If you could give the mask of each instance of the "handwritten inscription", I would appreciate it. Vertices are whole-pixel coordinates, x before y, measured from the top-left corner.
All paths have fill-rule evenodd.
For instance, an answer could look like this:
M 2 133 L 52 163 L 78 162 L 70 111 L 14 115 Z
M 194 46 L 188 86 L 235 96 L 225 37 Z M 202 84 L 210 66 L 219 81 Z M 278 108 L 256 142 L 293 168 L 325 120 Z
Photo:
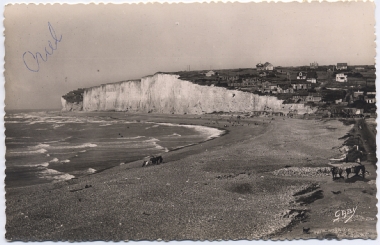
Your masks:
M 49 39 L 48 43 L 48 47 L 45 47 L 45 51 L 43 55 L 39 52 L 33 53 L 30 51 L 24 52 L 23 57 L 23 61 L 27 69 L 33 72 L 38 72 L 40 69 L 40 62 L 41 60 L 45 62 L 48 60 L 48 56 L 53 54 L 55 49 L 56 51 L 58 47 L 58 43 L 62 41 L 62 35 L 58 38 L 56 33 L 49 21 L 48 24 L 49 31 L 53 40 L 53 42 L 52 43 Z
M 340 220 L 341 219 L 347 219 L 343 222 L 346 223 L 354 216 L 354 215 L 357 209 L 357 206 L 351 209 L 339 210 L 335 212 L 335 216 L 336 218 L 332 221 L 335 222 L 336 222 Z

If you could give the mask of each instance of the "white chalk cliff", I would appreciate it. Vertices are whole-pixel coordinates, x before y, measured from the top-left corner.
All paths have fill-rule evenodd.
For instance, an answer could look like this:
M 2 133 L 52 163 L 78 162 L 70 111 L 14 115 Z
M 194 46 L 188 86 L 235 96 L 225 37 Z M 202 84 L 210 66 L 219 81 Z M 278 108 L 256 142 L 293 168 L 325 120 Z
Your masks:
M 69 102 L 65 99 L 62 97 L 61 96 L 62 111 L 82 111 L 83 109 L 83 102 Z
M 244 112 L 263 111 L 282 112 L 286 113 L 296 110 L 298 114 L 311 113 L 315 110 L 303 104 L 283 104 L 283 101 L 271 96 L 261 96 L 256 94 L 234 90 L 229 90 L 223 87 L 207 86 L 198 85 L 191 82 L 178 79 L 179 75 L 163 74 L 159 73 L 152 76 L 145 77 L 140 80 L 134 81 L 125 81 L 97 86 L 85 89 L 83 96 L 83 103 L 69 103 L 63 98 L 61 98 L 63 109 L 67 111 L 78 110 L 91 111 L 127 111 L 184 114 L 184 113 L 193 114 L 197 114 L 217 112 Z

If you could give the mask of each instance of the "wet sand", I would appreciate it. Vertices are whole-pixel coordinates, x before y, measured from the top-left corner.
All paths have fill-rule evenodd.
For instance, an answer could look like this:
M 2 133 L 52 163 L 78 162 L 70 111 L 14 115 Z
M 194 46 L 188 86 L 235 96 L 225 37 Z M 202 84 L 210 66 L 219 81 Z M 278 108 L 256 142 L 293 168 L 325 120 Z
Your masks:
M 102 172 L 58 183 L 19 188 L 6 189 L 7 211 L 6 238 L 10 240 L 154 240 L 158 239 L 173 240 L 259 239 L 332 238 L 376 238 L 376 176 L 373 159 L 369 158 L 364 163 L 371 174 L 364 180 L 360 178 L 333 181 L 329 173 L 319 172 L 315 175 L 283 176 L 273 174 L 276 170 L 293 167 L 305 170 L 330 167 L 328 159 L 338 154 L 337 150 L 345 141 L 341 139 L 352 127 L 335 120 L 303 120 L 278 117 L 258 117 L 237 119 L 235 114 L 231 122 L 231 115 L 143 115 L 139 114 L 103 112 L 99 113 L 79 113 L 79 115 L 101 115 L 134 120 L 202 125 L 228 130 L 224 136 L 196 145 L 163 154 L 164 164 L 141 168 L 142 161 L 131 162 Z M 357 205 L 356 215 L 349 222 L 333 222 L 335 211 Z M 308 233 L 303 233 L 303 227 L 310 228 Z

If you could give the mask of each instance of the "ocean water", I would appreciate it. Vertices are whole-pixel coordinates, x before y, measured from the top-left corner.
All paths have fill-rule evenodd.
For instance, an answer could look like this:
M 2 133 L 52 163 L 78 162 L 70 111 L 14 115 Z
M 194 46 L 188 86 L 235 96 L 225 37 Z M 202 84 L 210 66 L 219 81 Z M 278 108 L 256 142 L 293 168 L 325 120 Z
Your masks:
M 210 139 L 219 136 L 223 131 L 213 128 L 191 125 L 181 125 L 166 123 L 157 123 L 146 121 L 131 121 L 109 117 L 91 116 L 73 116 L 55 111 L 45 111 L 19 112 L 8 112 L 5 117 L 6 151 L 6 177 L 5 182 L 7 187 L 18 187 L 48 182 L 61 181 L 88 174 L 92 174 L 115 166 L 144 158 L 151 155 L 155 155 Z

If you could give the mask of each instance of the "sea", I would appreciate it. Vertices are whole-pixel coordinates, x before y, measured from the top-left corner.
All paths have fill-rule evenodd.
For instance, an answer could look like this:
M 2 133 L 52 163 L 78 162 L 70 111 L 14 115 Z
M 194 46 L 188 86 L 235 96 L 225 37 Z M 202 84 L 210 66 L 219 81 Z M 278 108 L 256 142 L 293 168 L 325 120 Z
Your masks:
M 89 115 L 80 115 L 66 114 L 59 111 L 8 111 L 5 116 L 6 172 L 5 184 L 7 188 L 13 188 L 66 180 L 85 175 L 99 173 L 103 170 L 155 155 L 161 155 L 167 152 L 195 144 L 220 136 L 224 131 L 214 128 L 201 126 L 166 123 L 159 123 L 147 121 L 136 121 L 105 116 Z

